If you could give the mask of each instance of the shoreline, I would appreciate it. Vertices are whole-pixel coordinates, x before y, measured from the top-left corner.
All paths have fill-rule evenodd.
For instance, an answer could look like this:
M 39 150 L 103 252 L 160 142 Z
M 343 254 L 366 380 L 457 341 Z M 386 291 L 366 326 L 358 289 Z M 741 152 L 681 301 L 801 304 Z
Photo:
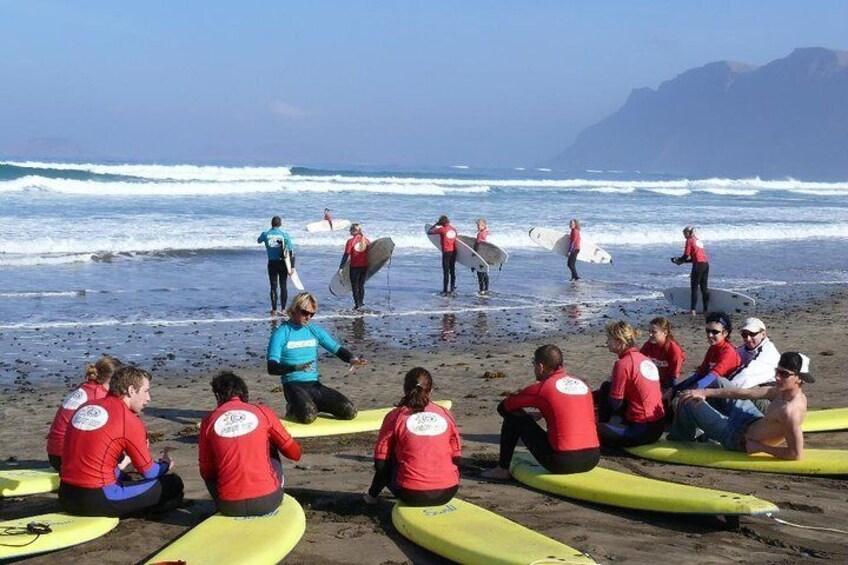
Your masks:
M 458 496 L 590 554 L 600 562 L 655 563 L 660 559 L 684 562 L 697 552 L 700 562 L 793 563 L 806 556 L 845 562 L 848 554 L 841 535 L 782 526 L 766 518 L 742 518 L 740 530 L 728 530 L 718 519 L 645 513 L 579 503 L 530 490 L 515 483 L 489 483 L 478 479 L 479 471 L 495 463 L 500 419 L 494 409 L 504 394 L 533 382 L 529 361 L 536 346 L 550 342 L 562 346 L 566 370 L 597 386 L 608 377 L 615 358 L 604 346 L 602 318 L 588 325 L 551 331 L 470 333 L 474 320 L 456 320 L 452 331 L 439 340 L 439 314 L 427 316 L 424 328 L 409 327 L 409 346 L 399 347 L 382 342 L 379 335 L 361 335 L 349 321 L 345 327 L 326 326 L 336 338 L 372 362 L 348 377 L 344 363 L 321 356 L 322 381 L 348 395 L 362 409 L 393 405 L 400 397 L 402 374 L 416 364 L 430 369 L 435 380 L 434 398 L 450 398 L 463 441 L 463 482 Z M 286 563 L 348 563 L 355 554 L 357 563 L 446 563 L 397 534 L 391 524 L 391 497 L 387 495 L 375 509 L 360 503 L 372 475 L 371 455 L 376 432 L 335 437 L 300 440 L 305 456 L 296 464 L 285 464 L 286 492 L 297 498 L 307 512 L 307 532 Z M 126 359 L 154 372 L 151 404 L 145 412 L 154 454 L 167 444 L 178 448 L 173 456 L 186 485 L 186 498 L 194 500 L 188 507 L 151 520 L 125 519 L 114 532 L 88 544 L 29 559 L 24 563 L 48 563 L 93 558 L 105 563 L 140 562 L 215 511 L 198 473 L 196 440 L 187 429 L 215 404 L 208 383 L 218 369 L 231 368 L 224 353 L 213 349 L 195 370 L 171 371 L 166 361 Z M 837 527 L 848 513 L 848 501 L 837 495 L 847 487 L 841 479 L 772 475 L 670 465 L 637 459 L 620 452 L 606 451 L 600 465 L 653 478 L 755 495 L 778 504 L 783 520 L 810 526 Z M 848 406 L 848 383 L 839 378 L 848 361 L 844 328 L 848 326 L 848 288 L 839 285 L 828 294 L 784 311 L 777 307 L 757 309 L 778 349 L 806 352 L 818 381 L 805 387 L 812 409 Z M 60 383 L 16 383 L 0 396 L 0 461 L 5 469 L 11 456 L 18 459 L 18 468 L 46 462 L 43 439 L 66 387 Z M 234 368 L 249 384 L 252 400 L 263 400 L 281 415 L 284 405 L 277 379 L 264 373 L 264 350 L 234 341 L 231 347 L 253 351 L 250 368 Z M 684 374 L 698 365 L 706 349 L 701 318 L 678 313 L 670 317 L 676 337 L 687 353 Z M 6 519 L 59 510 L 55 494 L 3 501 L 0 518 Z M 805 435 L 807 444 L 818 447 L 846 448 L 845 432 Z M 641 327 L 658 312 L 646 313 L 636 306 L 619 308 L 619 316 Z M 543 322 L 553 328 L 566 312 L 559 308 L 541 313 Z M 485 371 L 500 371 L 504 378 L 484 379 Z M 75 376 L 82 373 L 83 361 L 73 368 Z M 733 315 L 735 325 L 746 316 Z M 512 323 L 522 323 L 514 313 Z M 738 331 L 731 338 L 738 345 Z M 66 378 L 72 385 L 80 378 Z

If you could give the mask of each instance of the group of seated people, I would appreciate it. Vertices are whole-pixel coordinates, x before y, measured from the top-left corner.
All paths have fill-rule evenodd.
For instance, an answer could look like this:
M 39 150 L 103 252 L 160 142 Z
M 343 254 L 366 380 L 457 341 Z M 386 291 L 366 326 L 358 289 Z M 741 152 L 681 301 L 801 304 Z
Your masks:
M 689 378 L 680 379 L 684 356 L 665 317 L 650 321 L 648 342 L 637 350 L 637 330 L 623 320 L 606 324 L 607 348 L 618 357 L 609 379 L 594 392 L 584 379 L 566 372 L 561 349 L 551 344 L 536 348 L 533 358 L 534 383 L 507 397 L 496 408 L 502 419 L 498 465 L 482 474 L 485 479 L 509 479 L 512 456 L 520 439 L 541 465 L 554 474 L 584 473 L 598 465 L 602 447 L 624 447 L 653 443 L 667 430 L 669 439 L 683 441 L 712 440 L 731 450 L 769 453 L 778 458 L 801 459 L 803 452 L 801 425 L 807 406 L 801 383 L 813 381 L 807 356 L 794 352 L 779 354 L 760 319 L 747 318 L 741 331 L 743 345 L 734 349 L 729 340 L 732 330 L 730 317 L 720 312 L 707 314 L 705 327 L 709 348 L 703 362 Z M 150 453 L 146 428 L 139 415 L 150 399 L 151 374 L 106 355 L 87 371 L 87 382 L 66 397 L 52 424 L 47 448 L 51 463 L 60 473 L 59 502 L 68 513 L 90 516 L 122 516 L 173 509 L 182 502 L 184 488 L 166 449 L 155 462 Z M 232 516 L 262 515 L 274 510 L 282 501 L 284 481 L 280 457 L 298 461 L 302 451 L 272 408 L 251 402 L 245 380 L 229 371 L 215 375 L 211 384 L 217 407 L 200 422 L 198 468 L 220 512 Z M 434 378 L 425 368 L 415 367 L 405 374 L 402 400 L 383 420 L 374 451 L 375 474 L 363 502 L 374 505 L 386 486 L 401 501 L 418 507 L 446 504 L 456 493 L 460 482 L 461 437 L 450 411 L 430 401 Z M 353 366 L 364 362 L 332 340 L 322 329 L 307 326 L 318 305 L 312 297 L 294 299 L 289 326 L 276 329 L 269 346 L 269 371 L 282 376 L 290 416 L 310 423 L 320 411 L 330 411 L 345 419 L 355 417 L 356 410 L 348 399 L 319 383 L 315 365 L 318 345 L 325 347 Z M 287 358 L 292 340 L 304 349 Z M 136 475 L 125 473 L 131 463 Z

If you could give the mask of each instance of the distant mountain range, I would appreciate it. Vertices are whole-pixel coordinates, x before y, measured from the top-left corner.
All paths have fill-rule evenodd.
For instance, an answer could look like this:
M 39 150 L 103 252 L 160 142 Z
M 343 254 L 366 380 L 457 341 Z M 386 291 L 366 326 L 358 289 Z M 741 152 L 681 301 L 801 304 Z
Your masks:
M 554 165 L 571 169 L 605 169 L 697 175 L 783 177 L 793 177 L 812 180 L 848 180 L 848 52 L 817 48 L 800 48 L 783 58 L 758 67 L 741 63 L 717 62 L 687 71 L 653 89 L 643 88 L 633 90 L 623 107 L 608 117 L 584 130 L 571 147 L 554 160 Z

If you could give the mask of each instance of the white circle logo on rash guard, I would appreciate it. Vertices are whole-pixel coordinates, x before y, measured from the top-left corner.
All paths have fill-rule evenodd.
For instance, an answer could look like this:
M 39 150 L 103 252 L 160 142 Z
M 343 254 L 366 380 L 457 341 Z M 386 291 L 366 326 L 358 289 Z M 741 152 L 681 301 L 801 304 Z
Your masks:
M 567 376 L 557 380 L 555 384 L 557 390 L 563 394 L 572 395 L 583 395 L 588 394 L 589 390 L 586 384 L 580 380 L 572 377 Z
M 366 243 L 365 242 L 360 240 L 354 244 L 354 250 L 358 252 L 364 252 L 367 248 L 368 247 Z
M 72 419 L 71 423 L 74 428 L 83 431 L 91 431 L 96 430 L 104 426 L 108 421 L 109 415 L 105 408 L 96 405 L 83 407 L 76 411 Z
M 640 364 L 639 368 L 640 372 L 645 379 L 652 381 L 659 381 L 659 375 L 657 367 L 651 360 L 645 359 Z
M 63 401 L 62 408 L 72 410 L 76 410 L 86 402 L 89 400 L 87 394 L 84 389 L 78 388 L 67 395 Z
M 420 412 L 410 416 L 406 422 L 406 427 L 408 431 L 416 435 L 423 436 L 435 436 L 440 435 L 447 431 L 448 427 L 448 423 L 446 419 L 438 414 L 427 412 Z
M 214 430 L 216 434 L 222 437 L 231 438 L 243 436 L 253 431 L 257 428 L 259 423 L 256 415 L 250 412 L 242 410 L 229 410 L 217 418 L 214 424 Z
M 696 240 L 695 242 L 695 246 L 701 249 L 705 248 L 704 247 L 704 245 L 702 241 L 700 240 Z
M 450 230 L 446 232 L 445 237 L 448 239 L 455 239 L 457 235 L 457 234 L 454 230 Z

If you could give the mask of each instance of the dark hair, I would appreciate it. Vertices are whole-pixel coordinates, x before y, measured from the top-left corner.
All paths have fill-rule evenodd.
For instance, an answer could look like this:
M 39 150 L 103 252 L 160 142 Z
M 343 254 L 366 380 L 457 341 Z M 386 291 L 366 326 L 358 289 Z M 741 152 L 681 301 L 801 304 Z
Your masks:
M 247 386 L 244 380 L 232 372 L 228 371 L 222 371 L 212 379 L 211 384 L 212 390 L 219 405 L 224 403 L 235 397 L 239 398 L 244 402 L 249 402 L 249 395 Z
M 142 386 L 145 377 L 148 381 L 152 381 L 152 376 L 146 371 L 138 367 L 130 365 L 123 365 L 114 374 L 110 382 L 109 394 L 118 397 L 125 397 L 129 392 L 130 385 L 137 390 Z
M 649 322 L 649 325 L 654 325 L 658 327 L 667 334 L 667 339 L 671 341 L 676 341 L 672 332 L 672 327 L 670 322 L 665 316 L 660 316 L 653 319 Z
M 705 319 L 705 324 L 713 323 L 717 323 L 723 326 L 726 331 L 729 335 L 732 331 L 732 324 L 730 316 L 726 313 L 722 311 L 708 312 Z
M 433 382 L 431 374 L 425 369 L 421 367 L 415 367 L 407 372 L 404 379 L 404 396 L 397 406 L 406 406 L 414 413 L 422 412 L 430 401 L 430 393 L 432 389 Z
M 561 367 L 563 363 L 563 358 L 562 351 L 556 346 L 551 344 L 547 344 L 536 349 L 534 353 L 534 361 L 541 364 L 548 370 L 554 370 Z
M 272 228 L 273 227 L 280 227 L 282 222 L 281 223 L 281 218 L 278 216 L 274 216 L 271 221 Z
M 109 355 L 103 355 L 99 360 L 92 364 L 86 365 L 86 380 L 96 382 L 101 385 L 109 382 L 113 375 L 123 364 L 120 360 Z
M 445 215 L 441 215 L 437 221 L 437 225 L 441 225 L 441 226 L 449 224 L 449 218 Z

